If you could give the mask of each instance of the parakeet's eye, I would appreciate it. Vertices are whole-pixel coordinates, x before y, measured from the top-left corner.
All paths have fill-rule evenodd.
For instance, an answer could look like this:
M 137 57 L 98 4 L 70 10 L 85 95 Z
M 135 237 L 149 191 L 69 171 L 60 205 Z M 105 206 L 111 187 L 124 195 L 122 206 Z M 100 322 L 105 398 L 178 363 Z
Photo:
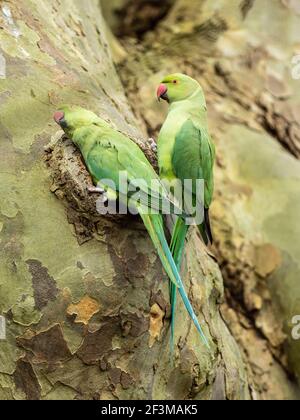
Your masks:
M 179 82 L 177 80 L 173 80 L 173 84 L 177 84 Z

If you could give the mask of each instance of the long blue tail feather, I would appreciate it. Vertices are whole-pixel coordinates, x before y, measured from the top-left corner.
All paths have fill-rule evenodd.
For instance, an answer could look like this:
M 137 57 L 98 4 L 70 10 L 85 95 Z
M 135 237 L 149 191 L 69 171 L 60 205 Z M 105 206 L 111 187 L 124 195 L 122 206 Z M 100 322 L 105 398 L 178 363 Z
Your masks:
M 158 253 L 165 269 L 170 278 L 175 278 L 174 287 L 178 286 L 178 290 L 185 306 L 199 333 L 205 345 L 209 348 L 208 342 L 204 334 L 197 318 L 187 295 L 181 278 L 179 272 L 175 263 L 168 244 L 166 239 L 163 227 L 163 223 L 161 215 L 153 214 L 144 214 L 141 212 L 140 214 Z
M 174 227 L 170 247 L 171 251 L 176 265 L 179 272 L 180 272 L 182 263 L 182 259 L 186 236 L 189 228 L 184 222 L 181 218 L 178 218 Z M 171 350 L 173 353 L 174 345 L 175 323 L 176 306 L 177 298 L 177 292 L 176 288 L 172 282 L 170 282 L 170 292 L 171 314 Z

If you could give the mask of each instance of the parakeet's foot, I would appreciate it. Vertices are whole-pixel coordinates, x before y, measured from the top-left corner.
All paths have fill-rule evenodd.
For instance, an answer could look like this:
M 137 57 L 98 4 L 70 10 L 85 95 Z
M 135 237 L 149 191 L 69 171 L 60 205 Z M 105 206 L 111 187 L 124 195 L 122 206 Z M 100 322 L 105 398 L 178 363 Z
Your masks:
M 92 187 L 88 187 L 88 192 L 92 194 L 96 193 L 99 194 L 99 198 L 97 198 L 97 200 L 96 207 L 99 214 L 107 214 L 108 212 L 108 204 L 109 199 L 107 193 L 103 188 L 99 187 L 91 186 Z
M 151 149 L 154 153 L 157 153 L 157 145 L 154 139 L 153 138 L 149 138 L 147 141 L 147 142 Z
M 88 192 L 93 193 L 97 193 L 101 194 L 105 193 L 105 190 L 104 189 L 99 187 L 91 186 L 92 187 L 88 187 Z
M 90 186 L 92 187 L 88 187 L 88 192 L 95 194 L 93 193 L 99 194 L 99 197 L 97 198 L 96 205 L 97 212 L 102 215 L 110 214 L 115 215 L 117 214 L 117 196 L 116 192 L 110 189 L 109 188 L 105 189 L 100 186 L 94 187 L 96 186 Z

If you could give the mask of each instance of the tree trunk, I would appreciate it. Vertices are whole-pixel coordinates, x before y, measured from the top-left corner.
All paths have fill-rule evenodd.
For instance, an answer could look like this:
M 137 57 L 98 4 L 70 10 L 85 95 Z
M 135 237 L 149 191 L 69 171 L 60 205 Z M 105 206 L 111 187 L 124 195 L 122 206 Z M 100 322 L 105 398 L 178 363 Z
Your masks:
M 217 146 L 216 191 L 212 212 L 214 233 L 216 240 L 215 250 L 225 281 L 227 299 L 222 308 L 223 315 L 243 351 L 251 377 L 254 382 L 258 398 L 287 399 L 299 398 L 300 360 L 300 341 L 293 338 L 292 329 L 296 326 L 291 322 L 300 312 L 300 288 L 299 284 L 300 238 L 298 218 L 300 207 L 300 184 L 299 141 L 300 136 L 299 113 L 299 80 L 293 79 L 292 57 L 299 52 L 299 8 L 296 1 L 274 0 L 271 9 L 269 0 L 241 0 L 212 2 L 207 0 L 177 0 L 153 31 L 145 32 L 141 41 L 137 42 L 135 32 L 128 35 L 128 28 L 124 30 L 123 46 L 127 51 L 127 57 L 118 68 L 136 115 L 155 138 L 166 114 L 155 100 L 153 91 L 164 75 L 180 71 L 197 78 L 201 83 L 207 96 L 210 128 Z M 124 0 L 125 8 L 118 12 L 124 22 L 129 0 Z M 155 0 L 139 0 L 138 10 L 146 3 L 155 3 Z
M 93 110 L 138 141 L 145 133 L 132 113 L 113 65 L 112 56 L 107 39 L 112 38 L 106 28 L 97 1 L 63 0 L 14 0 L 1 2 L 0 19 L 0 136 L 1 140 L 0 185 L 0 310 L 2 327 L 6 322 L 6 338 L 3 329 L 0 344 L 0 399 L 160 399 L 186 398 L 205 399 L 248 399 L 255 394 L 249 384 L 241 352 L 220 316 L 219 308 L 223 295 L 223 282 L 217 264 L 208 256 L 195 231 L 191 232 L 184 270 L 187 289 L 208 337 L 212 342 L 211 352 L 204 348 L 181 303 L 177 310 L 175 364 L 171 363 L 169 344 L 170 337 L 169 324 L 168 282 L 146 232 L 137 218 L 117 220 L 99 218 L 84 200 L 89 179 L 72 145 L 55 134 L 57 129 L 52 119 L 53 113 L 61 103 L 77 104 Z M 114 40 L 114 53 L 123 52 Z

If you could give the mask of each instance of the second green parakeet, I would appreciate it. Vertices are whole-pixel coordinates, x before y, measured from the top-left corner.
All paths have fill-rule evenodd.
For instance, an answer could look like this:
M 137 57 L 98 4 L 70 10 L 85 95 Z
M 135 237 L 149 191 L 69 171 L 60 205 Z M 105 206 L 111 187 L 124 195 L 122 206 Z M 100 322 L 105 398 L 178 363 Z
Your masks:
M 206 102 L 203 90 L 199 83 L 187 75 L 176 73 L 167 76 L 163 79 L 157 90 L 157 98 L 166 100 L 169 104 L 169 112 L 158 136 L 158 155 L 160 174 L 161 178 L 173 183 L 179 181 L 183 184 L 185 180 L 192 180 L 191 202 L 195 205 L 201 198 L 197 197 L 196 180 L 204 180 L 204 193 L 200 203 L 204 211 L 204 220 L 197 225 L 205 244 L 213 241 L 209 216 L 209 209 L 212 201 L 214 189 L 214 177 L 213 170 L 215 159 L 215 148 L 208 131 Z M 180 269 L 185 240 L 189 227 L 182 218 L 178 218 L 173 231 L 171 249 L 179 271 Z M 176 299 L 176 289 L 171 284 L 172 330 L 174 335 L 174 322 Z M 176 198 L 182 199 L 186 206 L 186 196 Z

